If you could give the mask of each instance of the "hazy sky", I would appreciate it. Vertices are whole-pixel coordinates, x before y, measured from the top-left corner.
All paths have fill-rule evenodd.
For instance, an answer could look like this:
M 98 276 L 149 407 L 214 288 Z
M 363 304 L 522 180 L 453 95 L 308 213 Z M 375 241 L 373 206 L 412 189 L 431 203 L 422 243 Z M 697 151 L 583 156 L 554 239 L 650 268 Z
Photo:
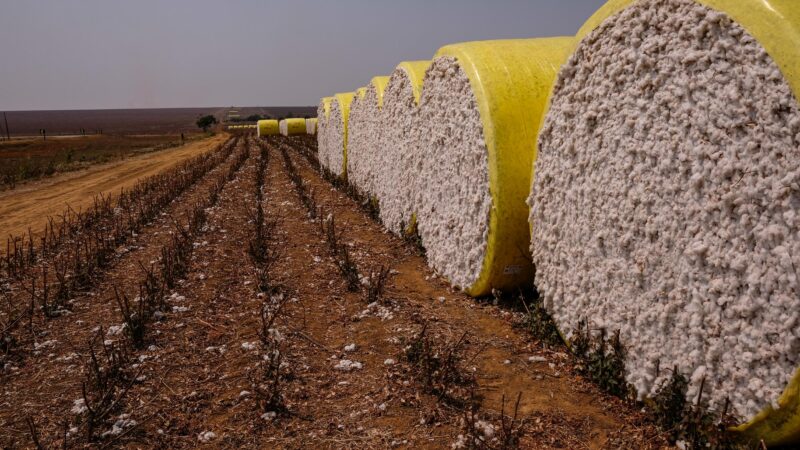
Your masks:
M 605 0 L 410 0 L 394 1 L 230 0 L 134 0 L 0 0 L 0 110 L 293 105 L 316 105 L 320 97 L 354 89 L 367 83 L 373 75 L 388 75 L 401 60 L 428 59 L 444 44 L 470 40 L 571 35 Z

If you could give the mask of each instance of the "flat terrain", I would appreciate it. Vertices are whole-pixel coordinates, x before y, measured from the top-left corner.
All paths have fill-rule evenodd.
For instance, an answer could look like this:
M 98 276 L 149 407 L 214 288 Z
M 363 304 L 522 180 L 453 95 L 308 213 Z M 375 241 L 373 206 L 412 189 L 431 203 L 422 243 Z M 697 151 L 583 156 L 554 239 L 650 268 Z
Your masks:
M 224 120 L 228 111 L 234 109 L 239 112 L 240 117 L 244 118 L 252 114 L 267 114 L 278 118 L 291 113 L 296 117 L 307 115 L 316 116 L 316 107 L 290 107 L 243 107 L 239 108 L 223 107 L 195 108 L 127 109 L 93 110 L 12 111 L 6 112 L 8 123 L 12 136 L 37 136 L 41 128 L 47 130 L 48 135 L 67 134 L 78 134 L 81 128 L 91 135 L 100 129 L 106 134 L 173 134 L 183 132 L 195 132 L 197 128 L 195 122 L 199 116 L 210 114 L 215 115 L 220 120 Z M 0 134 L 5 135 L 5 127 L 0 114 Z
M 214 149 L 227 138 L 227 134 L 221 134 L 213 137 L 154 153 L 131 157 L 127 159 L 106 164 L 98 164 L 81 171 L 68 173 L 20 185 L 16 189 L 0 192 L 0 233 L 3 237 L 0 248 L 5 248 L 5 236 L 27 233 L 29 227 L 36 234 L 44 227 L 48 216 L 54 216 L 62 213 L 67 205 L 77 211 L 91 205 L 95 196 L 101 193 L 116 194 L 120 189 L 130 187 L 138 180 L 163 171 L 193 156 Z
M 356 202 L 325 180 L 315 169 L 313 139 L 276 137 L 260 142 L 249 136 L 233 143 L 233 154 L 223 156 L 114 250 L 113 255 L 54 315 L 46 316 L 36 308 L 11 332 L 0 369 L 0 447 L 60 447 L 65 439 L 70 446 L 149 448 L 450 448 L 453 443 L 492 443 L 494 449 L 505 439 L 518 439 L 520 448 L 664 448 L 665 440 L 634 406 L 602 393 L 576 373 L 574 360 L 563 347 L 545 347 L 520 326 L 524 314 L 504 302 L 477 301 L 453 290 L 428 269 L 417 249 L 384 231 Z M 170 165 L 162 160 L 136 166 L 81 174 L 82 181 L 65 180 L 68 199 L 87 198 L 93 193 L 117 189 L 121 174 L 129 180 Z M 36 269 L 21 279 L 5 279 L 3 291 L 4 303 L 24 310 L 33 295 L 24 287 L 37 282 Z M 147 320 L 137 341 L 119 298 L 127 296 L 134 308 L 148 297 L 158 304 L 137 309 Z M 45 201 L 54 209 L 59 201 L 45 194 L 55 188 L 29 192 L 25 216 L 15 220 L 15 227 L 24 227 L 37 218 L 35 203 Z M 166 275 L 179 241 L 189 256 L 180 280 L 167 287 Z M 358 280 L 351 286 L 342 265 L 344 248 Z M 216 148 L 222 136 L 192 153 Z M 376 288 L 381 268 L 386 275 L 384 288 Z M 256 239 L 259 222 L 265 225 L 262 242 Z M 253 256 L 259 247 L 267 250 L 262 261 Z M 0 312 L 0 325 L 11 322 L 8 313 Z M 331 223 L 339 248 L 332 251 Z M 4 218 L 11 209 L 1 197 Z M 92 364 L 91 347 L 100 363 Z M 520 394 L 517 414 L 512 405 Z
M 108 135 L 65 136 L 51 137 L 45 140 L 41 138 L 18 138 L 0 141 L 0 190 L 11 189 L 25 182 L 67 172 L 84 169 L 93 165 L 166 149 L 178 146 L 206 137 L 203 133 L 187 133 L 183 137 L 179 134 L 159 135 Z

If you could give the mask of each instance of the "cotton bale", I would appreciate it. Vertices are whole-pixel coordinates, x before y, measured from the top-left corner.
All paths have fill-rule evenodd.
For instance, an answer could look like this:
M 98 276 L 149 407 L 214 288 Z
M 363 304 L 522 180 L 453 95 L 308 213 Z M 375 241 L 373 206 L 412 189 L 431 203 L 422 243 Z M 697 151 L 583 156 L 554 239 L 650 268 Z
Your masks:
M 318 122 L 317 127 L 317 151 L 320 164 L 324 169 L 329 170 L 330 165 L 328 159 L 329 152 L 327 142 L 327 123 L 330 112 L 330 108 L 333 97 L 323 97 L 318 104 L 317 113 Z
M 358 95 L 351 105 L 348 129 L 347 158 L 347 173 L 348 181 L 363 193 L 371 196 L 375 195 L 374 178 L 376 171 L 377 153 L 383 150 L 380 135 L 381 122 L 380 115 L 384 90 L 389 80 L 389 76 L 378 76 L 372 78 L 370 83 L 362 90 L 357 91 Z
M 532 256 L 537 268 L 536 283 L 559 328 L 569 333 L 584 318 L 590 327 L 617 330 L 627 350 L 627 378 L 641 398 L 654 395 L 671 373 L 656 368 L 675 367 L 690 378 L 688 398 L 695 398 L 701 386 L 709 407 L 721 411 L 725 406 L 744 423 L 737 429 L 775 444 L 800 441 L 800 321 L 800 290 L 796 269 L 800 264 L 800 107 L 796 99 L 800 88 L 800 3 L 790 0 L 617 0 L 607 3 L 580 31 L 576 48 L 560 72 L 542 128 L 531 196 Z
M 315 135 L 317 131 L 317 127 L 318 119 L 316 118 L 308 118 L 310 119 L 306 119 L 305 126 L 306 124 L 306 134 L 313 135 Z
M 384 90 L 380 118 L 380 136 L 381 146 L 374 154 L 374 171 L 372 188 L 380 206 L 380 218 L 385 227 L 396 234 L 401 235 L 413 228 L 415 207 L 412 201 L 411 186 L 416 182 L 419 172 L 418 163 L 420 159 L 416 152 L 412 150 L 412 132 L 416 118 L 425 72 L 432 61 L 406 61 L 399 64 L 391 75 Z
M 343 179 L 347 180 L 347 137 L 350 106 L 356 94 L 352 92 L 346 93 L 336 93 L 331 103 L 330 114 L 326 123 L 327 141 L 327 157 L 329 164 L 328 170 L 334 175 Z
M 565 61 L 573 38 L 558 37 L 543 39 L 522 39 L 470 42 L 445 46 L 439 50 L 425 76 L 416 125 L 415 141 L 416 153 L 421 157 L 415 174 L 418 181 L 410 186 L 417 205 L 417 226 L 430 265 L 453 284 L 473 296 L 488 295 L 494 290 L 509 291 L 530 284 L 533 269 L 528 248 L 530 241 L 526 200 L 530 190 L 531 167 L 534 158 L 538 126 L 559 67 Z
M 305 134 L 306 128 L 305 119 L 301 118 L 290 118 L 281 120 L 279 126 L 281 134 L 285 136 L 297 135 L 301 134 Z

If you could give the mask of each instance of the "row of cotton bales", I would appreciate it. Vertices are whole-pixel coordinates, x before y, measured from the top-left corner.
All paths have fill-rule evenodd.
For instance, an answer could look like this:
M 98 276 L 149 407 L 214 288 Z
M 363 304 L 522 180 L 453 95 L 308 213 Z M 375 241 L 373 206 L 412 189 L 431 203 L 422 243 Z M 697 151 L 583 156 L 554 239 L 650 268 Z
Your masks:
M 308 119 L 298 118 L 291 118 L 280 120 L 268 119 L 260 120 L 253 127 L 257 129 L 257 137 L 272 135 L 276 135 L 280 134 L 286 136 L 305 134 L 315 135 L 317 131 L 317 118 Z
M 743 422 L 736 430 L 771 444 L 800 442 L 800 285 L 796 268 L 800 266 L 800 43 L 800 2 L 789 0 L 609 0 L 574 37 L 473 42 L 444 46 L 428 61 L 402 62 L 389 76 L 375 77 L 359 91 L 322 98 L 318 108 L 318 146 L 321 165 L 377 201 L 384 226 L 398 235 L 418 231 L 432 268 L 468 293 L 475 296 L 532 285 L 534 278 L 545 305 L 566 338 L 584 320 L 590 329 L 618 330 L 627 350 L 627 378 L 641 398 L 654 395 L 675 368 L 689 377 L 688 398 L 695 398 L 701 388 L 710 408 L 729 410 Z

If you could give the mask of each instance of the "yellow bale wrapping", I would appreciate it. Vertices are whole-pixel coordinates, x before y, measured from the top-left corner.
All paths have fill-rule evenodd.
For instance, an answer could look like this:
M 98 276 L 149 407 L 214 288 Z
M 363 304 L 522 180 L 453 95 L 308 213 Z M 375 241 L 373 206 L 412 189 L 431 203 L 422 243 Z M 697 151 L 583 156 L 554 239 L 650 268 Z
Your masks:
M 510 291 L 529 284 L 533 274 L 533 266 L 527 249 L 530 241 L 526 200 L 529 193 L 531 169 L 536 153 L 536 137 L 548 96 L 558 71 L 573 45 L 571 37 L 470 42 L 450 45 L 440 48 L 426 74 L 420 101 L 416 152 L 422 157 L 417 194 L 420 198 L 417 225 L 430 264 L 453 284 L 473 296 L 489 295 L 493 289 Z
M 266 119 L 260 120 L 256 123 L 256 133 L 258 137 L 275 135 L 279 133 L 278 126 L 278 121 L 273 119 Z
M 289 118 L 280 121 L 279 127 L 281 135 L 288 136 L 301 134 L 305 134 L 306 128 L 305 119 L 301 118 Z

